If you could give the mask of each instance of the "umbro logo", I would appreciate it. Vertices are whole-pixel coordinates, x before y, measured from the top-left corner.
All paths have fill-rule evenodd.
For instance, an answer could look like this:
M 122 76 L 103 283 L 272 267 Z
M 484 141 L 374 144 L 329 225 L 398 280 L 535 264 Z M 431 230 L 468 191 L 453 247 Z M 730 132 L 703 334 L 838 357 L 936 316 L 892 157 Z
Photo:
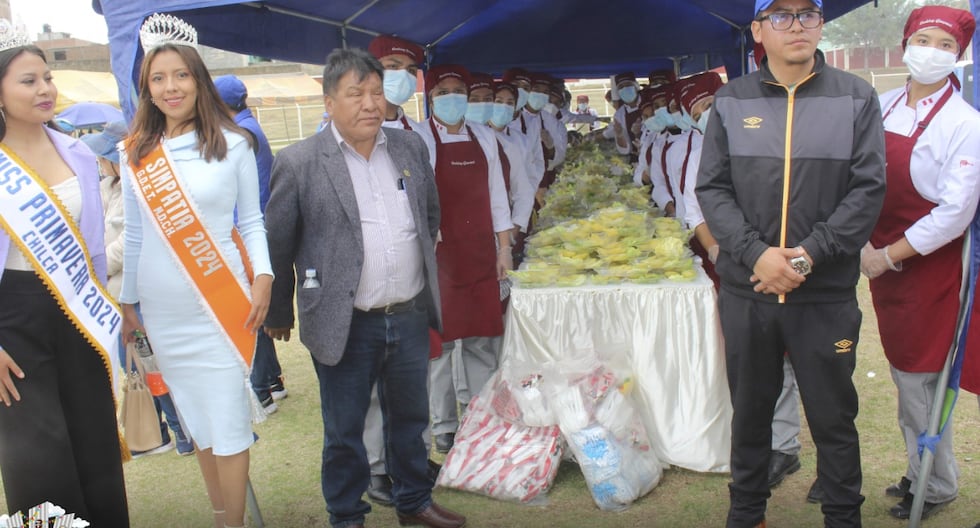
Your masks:
M 759 117 L 749 117 L 743 119 L 744 124 L 745 122 L 744 128 L 752 129 L 756 129 L 761 128 L 761 124 L 763 121 L 763 119 Z
M 853 343 L 851 340 L 843 339 L 833 344 L 836 348 L 836 353 L 840 354 L 845 353 L 851 352 Z

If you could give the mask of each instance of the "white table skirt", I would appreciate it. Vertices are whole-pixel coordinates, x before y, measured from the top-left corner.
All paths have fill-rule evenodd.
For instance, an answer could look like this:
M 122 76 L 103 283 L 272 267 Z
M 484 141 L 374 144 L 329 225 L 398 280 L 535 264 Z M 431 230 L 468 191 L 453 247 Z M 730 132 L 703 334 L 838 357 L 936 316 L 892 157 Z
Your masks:
M 513 288 L 506 320 L 502 362 L 512 359 L 531 362 L 550 362 L 595 353 L 605 356 L 625 355 L 636 381 L 632 397 L 640 409 L 653 448 L 662 462 L 700 472 L 725 472 L 729 471 L 731 408 L 715 291 L 710 280 L 701 270 L 694 282 L 645 285 L 585 286 L 570 288 Z

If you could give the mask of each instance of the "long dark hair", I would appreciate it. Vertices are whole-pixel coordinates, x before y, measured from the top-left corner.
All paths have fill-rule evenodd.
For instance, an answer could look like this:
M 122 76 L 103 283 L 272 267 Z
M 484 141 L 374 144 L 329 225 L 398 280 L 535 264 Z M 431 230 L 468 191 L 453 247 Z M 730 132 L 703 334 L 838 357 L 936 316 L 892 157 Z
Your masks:
M 197 90 L 194 116 L 181 125 L 193 123 L 197 139 L 197 147 L 206 161 L 223 160 L 227 157 L 227 143 L 223 134 L 223 128 L 239 133 L 250 141 L 248 136 L 224 110 L 224 103 L 220 98 L 203 61 L 195 49 L 189 46 L 165 44 L 147 51 L 142 63 L 139 82 L 139 96 L 137 110 L 132 123 L 132 132 L 126 143 L 126 151 L 131 163 L 137 163 L 154 149 L 165 132 L 166 118 L 162 111 L 152 103 L 149 87 L 150 67 L 155 57 L 166 51 L 173 51 L 182 58 L 195 82 Z
M 7 75 L 9 66 L 12 61 L 24 53 L 31 53 L 41 58 L 47 64 L 45 53 L 41 49 L 33 45 L 27 45 L 13 48 L 0 52 L 0 81 Z M 6 133 L 6 119 L 0 120 L 0 141 L 4 140 Z

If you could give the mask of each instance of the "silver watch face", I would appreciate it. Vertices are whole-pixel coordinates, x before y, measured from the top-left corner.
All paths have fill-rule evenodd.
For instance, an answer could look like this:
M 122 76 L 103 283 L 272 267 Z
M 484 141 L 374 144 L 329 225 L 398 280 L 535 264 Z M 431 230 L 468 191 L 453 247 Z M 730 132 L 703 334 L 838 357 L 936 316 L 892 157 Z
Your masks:
M 791 259 L 790 263 L 796 272 L 802 275 L 808 275 L 811 271 L 811 266 L 804 256 L 799 256 Z

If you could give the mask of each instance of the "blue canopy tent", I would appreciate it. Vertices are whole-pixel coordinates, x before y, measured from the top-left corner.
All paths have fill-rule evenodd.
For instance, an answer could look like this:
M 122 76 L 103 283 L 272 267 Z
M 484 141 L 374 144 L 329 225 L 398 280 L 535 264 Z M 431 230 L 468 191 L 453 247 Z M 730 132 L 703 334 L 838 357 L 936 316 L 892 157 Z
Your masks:
M 155 12 L 173 13 L 198 28 L 200 44 L 240 53 L 321 65 L 329 50 L 339 47 L 365 47 L 377 33 L 396 34 L 428 47 L 432 63 L 459 62 L 477 71 L 499 74 L 507 67 L 521 66 L 563 77 L 598 77 L 631 70 L 642 76 L 652 69 L 673 67 L 684 74 L 724 65 L 733 74 L 742 72 L 746 50 L 751 48 L 751 38 L 746 29 L 751 22 L 754 0 L 499 0 L 278 0 L 243 2 L 236 0 L 92 0 L 94 10 L 106 16 L 114 72 L 120 88 L 120 103 L 127 117 L 134 115 L 134 81 L 142 55 L 137 32 L 145 17 Z M 839 0 L 826 2 L 825 11 L 828 21 L 871 0 Z

